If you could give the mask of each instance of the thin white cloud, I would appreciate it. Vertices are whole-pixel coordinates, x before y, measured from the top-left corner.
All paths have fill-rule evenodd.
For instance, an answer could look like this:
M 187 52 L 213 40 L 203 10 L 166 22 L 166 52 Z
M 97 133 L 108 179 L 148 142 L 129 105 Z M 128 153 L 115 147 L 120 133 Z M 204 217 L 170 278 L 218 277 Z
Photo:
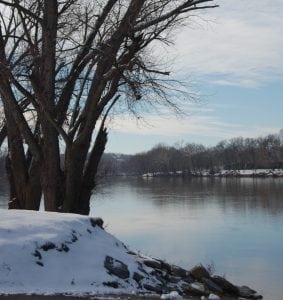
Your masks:
M 113 131 L 122 133 L 133 134 L 144 136 L 173 137 L 177 138 L 180 137 L 192 136 L 203 137 L 204 141 L 208 137 L 216 139 L 214 140 L 227 139 L 240 136 L 245 137 L 251 137 L 262 136 L 273 133 L 278 133 L 281 128 L 255 126 L 251 126 L 247 129 L 244 125 L 238 124 L 231 124 L 222 122 L 214 116 L 198 115 L 195 115 L 179 119 L 175 117 L 162 118 L 157 116 L 147 116 L 144 121 L 131 118 L 116 117 L 114 121 L 111 122 L 110 126 Z
M 203 18 L 209 21 L 203 21 L 195 18 L 197 25 L 179 31 L 174 49 L 170 49 L 169 55 L 176 58 L 176 70 L 183 72 L 183 76 L 188 73 L 193 75 L 200 79 L 204 76 L 211 76 L 205 79 L 217 84 L 226 85 L 239 85 L 249 87 L 256 87 L 283 75 L 283 20 L 282 16 L 283 6 L 283 1 L 273 0 L 264 0 L 260 1 L 256 0 L 219 0 L 220 7 L 212 10 L 207 11 Z

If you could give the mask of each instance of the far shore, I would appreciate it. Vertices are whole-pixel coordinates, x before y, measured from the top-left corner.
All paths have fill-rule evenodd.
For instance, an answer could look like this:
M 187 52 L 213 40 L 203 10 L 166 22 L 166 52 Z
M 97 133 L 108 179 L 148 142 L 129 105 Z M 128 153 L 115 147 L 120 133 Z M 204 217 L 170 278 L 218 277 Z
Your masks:
M 201 170 L 203 171 L 185 172 L 181 171 L 169 172 L 158 172 L 146 173 L 140 176 L 144 178 L 161 177 L 199 177 L 224 178 L 228 177 L 251 178 L 283 178 L 283 169 L 252 169 L 250 170 L 223 170 L 216 172 L 207 171 Z
M 149 294 L 143 295 L 100 295 L 94 296 L 96 295 L 75 296 L 69 295 L 33 295 L 20 294 L 17 294 L 13 295 L 0 295 L 0 299 L 7 300 L 88 300 L 86 299 L 93 300 L 132 300 L 130 299 L 137 300 L 155 300 L 160 299 L 160 295 Z M 182 298 L 185 300 L 198 300 L 200 299 L 199 295 L 198 297 L 188 296 Z M 236 298 L 224 296 L 223 296 L 222 295 L 221 300 L 235 300 L 239 298 Z

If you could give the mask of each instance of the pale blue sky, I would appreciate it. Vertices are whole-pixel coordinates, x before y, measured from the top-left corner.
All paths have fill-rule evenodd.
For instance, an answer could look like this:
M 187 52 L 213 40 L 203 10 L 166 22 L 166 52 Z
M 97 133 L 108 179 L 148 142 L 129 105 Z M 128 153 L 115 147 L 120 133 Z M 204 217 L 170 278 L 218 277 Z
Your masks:
M 220 8 L 208 11 L 199 18 L 194 18 L 190 27 L 176 32 L 175 46 L 165 51 L 169 61 L 175 61 L 171 67 L 172 77 L 188 82 L 194 91 L 198 92 L 202 101 L 198 104 L 184 105 L 187 116 L 178 119 L 172 114 L 167 114 L 161 118 L 158 114 L 146 114 L 144 118 L 146 122 L 138 122 L 129 116 L 117 117 L 110 125 L 109 141 L 106 150 L 108 152 L 133 153 L 148 150 L 159 142 L 171 145 L 180 142 L 194 142 L 209 145 L 214 145 L 221 140 L 239 136 L 248 137 L 254 137 L 263 136 L 270 133 L 278 133 L 283 126 L 282 118 L 283 108 L 283 0 L 219 0 Z M 156 48 L 161 52 L 155 54 L 164 56 L 165 50 Z

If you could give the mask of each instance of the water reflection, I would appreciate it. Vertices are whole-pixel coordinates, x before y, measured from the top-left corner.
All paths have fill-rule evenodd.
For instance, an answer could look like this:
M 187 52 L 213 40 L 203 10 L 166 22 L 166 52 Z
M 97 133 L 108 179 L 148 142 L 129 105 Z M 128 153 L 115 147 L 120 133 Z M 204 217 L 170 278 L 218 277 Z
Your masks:
M 149 201 L 161 209 L 164 206 L 180 205 L 184 205 L 188 204 L 191 208 L 197 208 L 202 207 L 208 203 L 217 203 L 224 211 L 233 209 L 245 213 L 249 211 L 264 210 L 269 214 L 276 215 L 283 215 L 283 201 L 280 201 L 283 193 L 283 179 L 264 178 L 266 179 L 252 178 L 196 178 L 190 179 L 174 178 L 170 179 L 162 178 L 154 178 L 152 179 L 128 179 L 116 181 L 110 183 L 114 193 L 116 189 L 124 190 L 135 195 L 142 194 L 144 197 L 137 197 L 143 201 Z M 101 192 L 109 192 L 103 183 L 98 190 Z
M 282 233 L 283 225 L 283 180 L 270 178 L 261 179 L 243 178 L 200 178 L 192 179 L 172 178 L 156 178 L 148 180 L 138 179 L 124 179 L 100 185 L 100 194 L 93 197 L 92 208 L 92 214 L 103 216 L 110 230 L 131 246 L 146 253 L 163 258 L 175 263 L 188 267 L 200 262 L 209 263 L 214 262 L 218 273 L 225 274 L 232 280 L 239 284 L 249 283 L 264 294 L 267 299 L 281 299 L 281 292 L 278 285 L 278 279 L 283 277 L 283 262 L 281 258 L 283 249 Z

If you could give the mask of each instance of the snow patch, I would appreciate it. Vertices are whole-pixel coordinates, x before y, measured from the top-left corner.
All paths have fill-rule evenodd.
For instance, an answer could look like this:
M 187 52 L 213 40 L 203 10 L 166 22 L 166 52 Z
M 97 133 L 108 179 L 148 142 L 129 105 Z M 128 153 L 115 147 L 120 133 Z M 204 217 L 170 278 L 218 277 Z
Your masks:
M 139 264 L 136 256 L 128 254 L 128 249 L 116 238 L 102 229 L 98 226 L 93 227 L 89 217 L 68 214 L 26 211 L 12 211 L 0 210 L 0 293 L 28 293 L 32 292 L 41 294 L 64 293 L 90 293 L 95 294 L 112 293 L 123 293 L 130 294 L 138 290 L 138 283 L 132 279 L 133 272 L 139 272 Z M 105 269 L 104 263 L 107 256 L 114 258 L 115 262 L 120 261 L 127 265 L 130 275 L 127 281 L 115 276 Z
M 177 293 L 179 292 L 174 291 L 170 292 L 172 293 L 166 294 L 161 295 L 161 299 L 166 300 L 180 300 L 184 298 Z

